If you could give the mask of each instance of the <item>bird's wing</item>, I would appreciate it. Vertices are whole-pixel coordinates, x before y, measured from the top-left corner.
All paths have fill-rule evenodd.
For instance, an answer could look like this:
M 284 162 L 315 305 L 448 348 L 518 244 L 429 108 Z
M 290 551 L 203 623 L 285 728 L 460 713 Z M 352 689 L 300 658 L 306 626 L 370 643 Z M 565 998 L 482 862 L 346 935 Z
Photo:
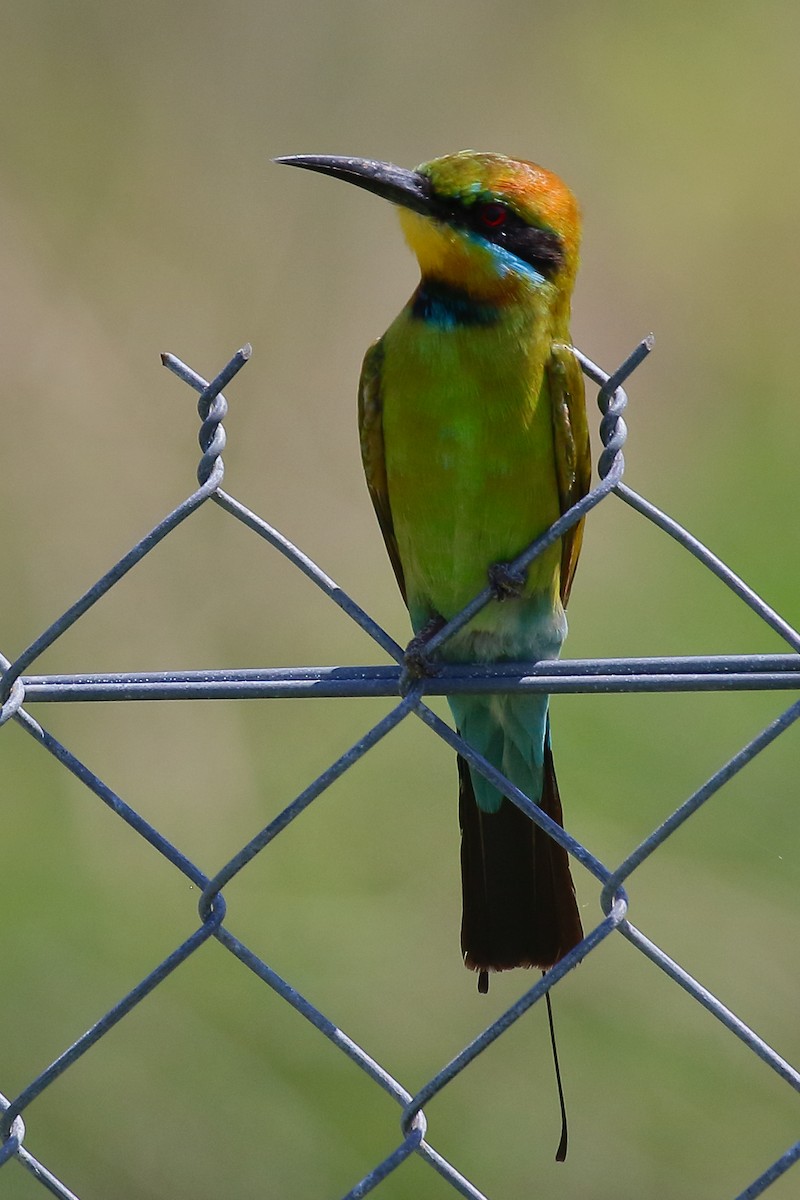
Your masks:
M 554 441 L 561 513 L 565 512 L 589 491 L 591 480 L 591 460 L 588 425 L 585 407 L 583 375 L 576 359 L 566 345 L 554 345 L 546 371 L 554 425 Z M 562 553 L 560 591 L 562 604 L 566 606 L 581 547 L 584 521 L 580 521 L 562 537 Z
M 382 342 L 379 338 L 368 350 L 363 363 L 359 385 L 358 412 L 361 452 L 367 485 L 403 599 L 407 601 L 404 575 L 399 553 L 389 501 L 383 433 L 383 403 L 381 389 L 381 372 L 384 354 Z

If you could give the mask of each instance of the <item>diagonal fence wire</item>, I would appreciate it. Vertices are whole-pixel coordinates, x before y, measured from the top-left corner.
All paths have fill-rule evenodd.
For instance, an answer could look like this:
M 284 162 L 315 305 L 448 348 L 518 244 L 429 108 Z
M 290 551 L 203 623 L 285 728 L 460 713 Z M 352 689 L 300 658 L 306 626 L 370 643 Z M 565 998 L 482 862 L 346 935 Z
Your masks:
M 598 385 L 603 449 L 598 465 L 599 483 L 506 568 L 512 573 L 522 570 L 611 493 L 674 539 L 726 585 L 789 645 L 790 654 L 592 660 L 457 667 L 436 665 L 435 652 L 498 594 L 491 582 L 425 644 L 430 674 L 409 671 L 405 649 L 304 553 L 267 522 L 222 489 L 227 403 L 222 393 L 249 359 L 250 346 L 243 347 L 210 383 L 172 355 L 163 355 L 164 365 L 198 393 L 201 457 L 197 473 L 199 486 L 12 661 L 0 656 L 0 725 L 12 720 L 200 890 L 199 926 L 13 1099 L 0 1096 L 0 1167 L 13 1161 L 28 1171 L 49 1193 L 64 1200 L 79 1198 L 26 1149 L 23 1111 L 212 936 L 309 1022 L 400 1105 L 400 1139 L 395 1148 L 348 1192 L 345 1200 L 366 1196 L 413 1154 L 418 1155 L 458 1193 L 476 1200 L 488 1199 L 428 1142 L 424 1106 L 614 931 L 619 932 L 795 1090 L 800 1090 L 800 1074 L 714 995 L 627 920 L 626 883 L 636 869 L 727 782 L 800 718 L 798 699 L 727 762 L 613 870 L 547 816 L 432 711 L 424 697 L 472 691 L 493 692 L 597 693 L 732 690 L 800 690 L 800 634 L 726 565 L 668 515 L 622 483 L 626 396 L 623 384 L 652 349 L 652 338 L 645 338 L 610 377 L 577 349 L 572 349 L 587 377 Z M 414 1094 L 240 940 L 228 926 L 222 889 L 336 780 L 411 714 L 468 760 L 600 882 L 603 919 L 566 956 Z M 30 715 L 25 703 L 286 697 L 294 696 L 394 696 L 397 704 L 210 877 Z M 212 501 L 283 555 L 370 636 L 395 665 L 256 670 L 54 675 L 26 675 L 27 668 L 157 545 L 207 501 Z M 800 1159 L 800 1141 L 771 1163 L 735 1200 L 749 1200 L 762 1194 Z

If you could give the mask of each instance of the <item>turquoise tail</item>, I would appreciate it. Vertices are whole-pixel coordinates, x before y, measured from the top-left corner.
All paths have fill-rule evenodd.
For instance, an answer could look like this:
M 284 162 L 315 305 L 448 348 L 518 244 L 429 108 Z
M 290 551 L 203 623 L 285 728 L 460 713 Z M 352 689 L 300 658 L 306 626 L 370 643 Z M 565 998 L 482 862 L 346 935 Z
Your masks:
M 542 792 L 545 743 L 547 735 L 549 696 L 541 694 L 526 695 L 454 696 L 450 698 L 450 705 L 460 734 L 468 744 L 482 755 L 535 803 L 539 803 Z M 476 770 L 471 772 L 473 788 L 478 807 L 485 813 L 497 813 L 504 799 L 500 792 Z

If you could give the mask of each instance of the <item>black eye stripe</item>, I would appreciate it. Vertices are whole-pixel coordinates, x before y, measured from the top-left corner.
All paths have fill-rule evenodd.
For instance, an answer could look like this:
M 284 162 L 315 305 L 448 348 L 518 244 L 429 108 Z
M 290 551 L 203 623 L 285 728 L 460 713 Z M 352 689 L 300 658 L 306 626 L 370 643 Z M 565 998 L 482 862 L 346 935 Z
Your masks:
M 503 248 L 530 265 L 546 278 L 550 278 L 563 266 L 564 254 L 561 238 L 553 231 L 527 224 L 513 209 L 499 201 L 486 201 L 482 203 L 464 204 L 431 192 L 434 216 L 455 226 L 468 229 L 479 234 L 483 238 Z M 505 209 L 506 219 L 495 226 L 486 223 L 483 219 L 483 210 L 491 206 Z
M 521 221 L 519 227 L 510 229 L 506 226 L 496 231 L 486 231 L 484 236 L 505 248 L 534 267 L 547 278 L 559 270 L 563 264 L 564 256 L 560 238 L 552 231 L 526 225 Z

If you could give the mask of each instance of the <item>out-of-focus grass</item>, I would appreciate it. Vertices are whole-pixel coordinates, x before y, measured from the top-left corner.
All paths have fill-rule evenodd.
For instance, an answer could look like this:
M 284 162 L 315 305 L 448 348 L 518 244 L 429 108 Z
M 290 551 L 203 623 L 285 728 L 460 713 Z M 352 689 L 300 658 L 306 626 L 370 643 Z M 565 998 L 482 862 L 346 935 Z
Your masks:
M 194 485 L 195 401 L 157 362 L 165 348 L 212 373 L 248 338 L 256 355 L 230 390 L 226 486 L 292 536 L 402 641 L 408 630 L 361 478 L 353 409 L 360 358 L 413 286 L 414 271 L 386 205 L 342 187 L 269 166 L 270 155 L 304 150 L 367 154 L 409 164 L 469 145 L 535 158 L 562 172 L 581 197 L 587 223 L 573 328 L 576 344 L 610 368 L 652 327 L 658 349 L 632 382 L 627 478 L 710 543 L 790 619 L 796 617 L 800 559 L 794 501 L 798 440 L 793 361 L 798 311 L 797 15 L 782 5 L 571 5 L 554 14 L 514 0 L 388 6 L 362 0 L 136 6 L 8 0 L 0 49 L 3 424 L 1 649 L 11 657 Z M 397 1139 L 394 1107 L 316 1033 L 214 944 L 186 964 L 26 1112 L 30 1147 L 83 1198 L 325 1197 L 343 1194 Z M 553 1165 L 557 1126 L 544 1019 L 536 1009 L 429 1107 L 431 1141 L 492 1197 L 733 1196 L 794 1138 L 788 1089 L 620 939 L 608 942 L 558 989 L 557 1016 L 572 1119 L 567 1166 Z M 230 927 L 413 1090 L 520 992 L 521 976 L 498 979 L 484 1001 L 461 967 L 453 756 L 411 719 L 324 796 L 227 890 Z M 13 1095 L 194 928 L 197 893 L 11 724 L 2 729 L 1 1089 Z M 788 734 L 685 827 L 631 882 L 631 917 L 789 1058 L 796 1050 L 796 732 Z M 34 714 L 207 871 L 213 871 L 387 708 L 385 702 L 38 707 Z M 245 531 L 208 509 L 194 517 L 40 661 L 41 671 L 379 661 L 369 641 Z M 558 698 L 552 716 L 568 826 L 612 865 L 789 701 L 787 695 Z M 591 517 L 571 607 L 570 656 L 780 650 L 781 644 L 692 562 L 612 499 Z M 449 1196 L 445 1184 L 415 1160 L 381 1186 L 386 1198 Z M 3 1197 L 36 1200 L 42 1189 L 12 1165 L 3 1169 Z M 586 924 L 600 917 L 594 881 L 577 873 Z M 769 1195 L 793 1196 L 791 1175 Z

